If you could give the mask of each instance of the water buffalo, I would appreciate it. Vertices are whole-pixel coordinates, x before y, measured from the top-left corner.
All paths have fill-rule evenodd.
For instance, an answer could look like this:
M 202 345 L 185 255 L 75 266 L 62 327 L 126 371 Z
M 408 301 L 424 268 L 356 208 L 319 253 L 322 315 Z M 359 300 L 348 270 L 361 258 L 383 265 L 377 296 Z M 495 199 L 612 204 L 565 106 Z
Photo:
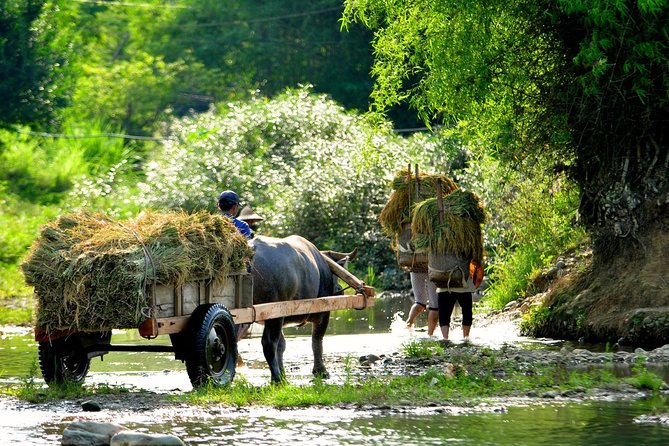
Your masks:
M 329 251 L 322 253 L 310 242 L 302 237 L 294 235 L 284 238 L 275 238 L 263 236 L 257 236 L 248 243 L 255 251 L 251 271 L 254 279 L 253 290 L 253 304 L 258 304 L 311 298 L 341 294 L 342 290 L 335 275 L 331 271 L 323 255 L 327 255 L 341 264 L 353 256 L 355 252 L 347 254 Z M 269 366 L 273 383 L 284 380 L 283 354 L 286 346 L 282 328 L 287 325 L 300 325 L 312 322 L 312 347 L 314 358 L 313 375 L 324 377 L 328 376 L 323 359 L 322 341 L 329 322 L 330 312 L 317 313 L 272 319 L 264 321 L 264 329 L 262 337 L 263 352 Z

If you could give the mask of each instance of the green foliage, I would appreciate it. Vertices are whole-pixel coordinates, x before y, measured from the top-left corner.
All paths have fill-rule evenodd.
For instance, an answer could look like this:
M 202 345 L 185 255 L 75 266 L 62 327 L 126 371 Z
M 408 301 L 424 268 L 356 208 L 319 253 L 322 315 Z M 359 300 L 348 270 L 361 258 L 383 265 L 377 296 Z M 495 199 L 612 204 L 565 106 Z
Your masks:
M 523 1 L 498 1 L 438 2 L 419 0 L 407 4 L 378 2 L 371 0 L 350 0 L 345 3 L 344 23 L 349 26 L 357 21 L 376 31 L 374 41 L 375 59 L 372 71 L 376 82 L 372 96 L 376 107 L 382 111 L 395 104 L 409 102 L 426 122 L 459 123 L 462 130 L 468 137 L 502 153 L 513 153 L 514 149 L 533 150 L 528 143 L 538 135 L 530 133 L 536 125 L 558 130 L 555 119 L 547 119 L 541 100 L 561 79 L 559 71 L 554 71 L 560 58 L 550 51 L 555 42 L 541 35 L 537 18 L 542 5 Z
M 10 0 L 0 3 L 0 127 L 6 127 L 11 124 L 29 124 L 46 125 L 64 103 L 68 93 L 68 83 L 65 77 L 69 60 L 72 54 L 72 47 L 59 36 L 60 26 L 67 27 L 64 23 L 60 23 L 56 16 L 59 8 L 52 2 L 29 0 Z
M 526 295 L 531 278 L 545 266 L 549 265 L 558 255 L 579 245 L 585 240 L 585 229 L 576 223 L 579 196 L 577 186 L 563 176 L 544 175 L 542 166 L 531 166 L 515 169 L 488 156 L 482 156 L 461 173 L 462 183 L 479 194 L 489 215 L 484 231 L 487 254 L 487 269 L 492 282 L 486 293 L 484 302 L 491 308 L 502 308 L 506 303 Z M 533 175 L 524 174 L 532 168 Z
M 429 341 L 412 341 L 402 345 L 402 349 L 405 355 L 410 358 L 430 358 L 434 356 L 443 354 L 444 350 L 443 345 L 437 341 Z
M 370 47 L 371 31 L 361 29 L 342 34 L 340 27 L 341 1 L 321 0 L 307 2 L 300 0 L 269 1 L 258 4 L 236 1 L 222 3 L 217 1 L 190 0 L 183 3 L 186 7 L 172 10 L 173 19 L 151 30 L 150 39 L 152 49 L 165 55 L 169 61 L 183 56 L 185 49 L 208 69 L 217 68 L 230 78 L 229 86 L 239 91 L 253 86 L 269 96 L 274 96 L 288 87 L 296 87 L 300 84 L 313 84 L 317 92 L 327 93 L 348 108 L 367 109 L 371 80 L 368 75 L 371 59 Z
M 25 297 L 31 295 L 31 291 L 25 284 L 19 266 L 32 242 L 38 235 L 40 226 L 57 215 L 58 209 L 54 206 L 45 206 L 23 201 L 8 191 L 5 185 L 0 182 L 0 225 L 3 229 L 0 233 L 0 301 L 13 297 Z M 0 323 L 25 323 L 31 320 L 32 305 L 21 308 L 5 305 L 0 314 Z
M 83 160 L 80 152 L 70 152 L 58 150 L 55 145 L 43 145 L 39 140 L 22 135 L 7 131 L 0 131 L 0 166 L 0 179 L 4 184 L 7 190 L 23 199 L 34 202 L 46 204 L 57 202 L 60 198 L 70 187 L 72 178 L 83 173 Z
M 83 65 L 83 76 L 79 79 L 76 91 L 73 95 L 73 105 L 67 110 L 67 114 L 84 120 L 97 119 L 106 119 L 123 128 L 124 132 L 131 134 L 140 134 L 153 130 L 160 122 L 168 119 L 174 108 L 184 113 L 180 90 L 191 85 L 208 85 L 213 88 L 222 88 L 219 77 L 215 71 L 209 74 L 203 73 L 201 64 L 195 62 L 189 63 L 183 60 L 168 63 L 160 56 L 153 56 L 143 51 L 134 55 L 133 60 L 118 60 L 111 66 L 88 64 Z
M 365 284 L 374 288 L 376 279 L 376 274 L 374 268 L 371 264 L 368 264 L 367 269 L 367 273 L 364 279 Z
M 516 361 L 506 358 L 497 351 L 488 350 L 474 354 L 470 351 L 460 353 L 451 349 L 448 353 L 450 362 L 423 370 L 412 376 L 380 376 L 356 380 L 349 379 L 341 385 L 326 384 L 321 380 L 315 380 L 313 384 L 300 386 L 285 383 L 278 385 L 254 387 L 243 379 L 223 388 L 203 388 L 184 395 L 172 397 L 176 400 L 203 405 L 214 403 L 238 406 L 253 405 L 267 405 L 275 407 L 298 407 L 316 405 L 333 405 L 344 403 L 391 405 L 404 405 L 406 401 L 441 404 L 448 400 L 455 405 L 470 405 L 479 403 L 484 398 L 508 396 L 522 396 L 531 391 L 535 392 L 594 388 L 609 385 L 618 381 L 612 374 L 603 368 L 585 371 L 568 369 L 563 366 L 532 364 L 518 366 Z M 444 350 L 432 350 L 429 357 L 421 353 L 416 357 L 443 360 Z M 435 347 L 440 343 L 424 343 Z
M 333 0 L 307 2 L 303 0 L 266 2 L 260 5 L 237 2 L 200 1 L 186 0 L 168 4 L 151 0 L 140 5 L 105 2 L 36 1 L 14 0 L 1 10 L 0 20 L 6 21 L 7 47 L 21 51 L 5 51 L 10 57 L 0 65 L 0 74 L 10 81 L 0 86 L 0 98 L 13 99 L 0 102 L 0 122 L 6 113 L 8 122 L 39 122 L 54 132 L 62 119 L 104 118 L 130 133 L 146 134 L 157 131 L 165 117 L 174 114 L 178 116 L 207 110 L 212 103 L 246 98 L 251 90 L 273 95 L 289 87 L 312 83 L 317 91 L 329 93 L 350 107 L 366 109 L 372 84 L 368 74 L 371 61 L 369 46 L 371 32 L 360 29 L 345 34 L 340 31 L 340 3 Z
M 65 382 L 59 385 L 44 386 L 43 383 L 38 383 L 35 379 L 40 373 L 38 369 L 37 359 L 35 359 L 26 375 L 22 378 L 19 386 L 14 388 L 6 388 L 1 391 L 5 394 L 10 394 L 22 400 L 35 404 L 67 399 L 76 399 L 88 397 L 95 395 L 117 395 L 130 392 L 127 388 L 120 386 L 110 386 L 106 384 L 102 384 L 86 387 L 76 382 Z
M 521 334 L 526 336 L 532 333 L 536 333 L 538 329 L 545 326 L 551 314 L 550 308 L 540 305 L 531 308 L 529 312 L 524 314 L 519 327 L 519 331 Z
M 21 129 L 22 134 L 0 129 L 0 225 L 4 228 L 0 235 L 0 278 L 0 298 L 23 296 L 31 294 L 18 270 L 18 263 L 22 261 L 29 247 L 38 234 L 40 226 L 55 218 L 67 206 L 71 204 L 67 198 L 73 189 L 81 191 L 83 187 L 80 183 L 90 182 L 97 186 L 96 190 L 102 202 L 109 191 L 105 178 L 112 174 L 116 179 L 116 171 L 124 167 L 127 174 L 117 181 L 116 187 L 124 186 L 126 181 L 137 182 L 132 167 L 133 150 L 138 146 L 131 144 L 125 145 L 122 139 L 110 138 L 56 138 L 27 135 L 27 129 Z M 113 128 L 101 122 L 92 121 L 85 124 L 66 123 L 64 129 L 74 135 L 88 135 L 115 132 Z M 21 315 L 31 314 L 29 309 L 12 310 L 3 318 L 18 322 L 27 322 L 29 317 L 22 321 L 16 319 Z M 120 203 L 126 207 L 131 205 Z
M 396 103 L 409 102 L 427 122 L 441 122 L 458 128 L 466 141 L 505 162 L 549 174 L 566 171 L 579 186 L 581 195 L 580 209 L 582 221 L 597 231 L 601 243 L 594 246 L 605 251 L 613 237 L 621 238 L 646 230 L 639 221 L 655 222 L 667 184 L 666 165 L 659 165 L 667 154 L 666 123 L 669 112 L 669 75 L 666 69 L 669 58 L 669 4 L 666 0 L 634 2 L 598 0 L 433 2 L 428 0 L 405 2 L 380 2 L 373 0 L 347 0 L 343 19 L 347 27 L 358 21 L 375 31 L 375 60 L 372 72 L 376 78 L 373 95 L 375 108 L 381 111 Z
M 541 257 L 541 253 L 530 246 L 522 246 L 510 253 L 506 254 L 504 258 L 491 268 L 492 283 L 486 292 L 483 303 L 487 307 L 491 309 L 501 309 L 508 303 L 519 298 L 525 297 L 528 290 L 528 285 L 531 279 L 539 270 L 544 265 L 544 261 Z
M 632 376 L 625 379 L 626 382 L 640 389 L 652 390 L 653 392 L 657 392 L 666 385 L 661 377 L 647 369 L 643 358 L 638 358 L 632 369 Z
M 389 247 L 390 240 L 382 234 L 377 220 L 380 211 L 390 193 L 389 183 L 399 164 L 404 165 L 408 157 L 428 169 L 432 160 L 457 159 L 461 152 L 451 138 L 437 135 L 405 139 L 368 123 L 359 114 L 348 112 L 325 96 L 312 94 L 309 88 L 288 91 L 270 100 L 262 98 L 228 104 L 217 110 L 172 121 L 164 145 L 145 166 L 145 179 L 133 187 L 124 181 L 124 173 L 118 171 L 79 183 L 71 200 L 75 206 L 88 208 L 100 204 L 109 204 L 117 214 L 131 201 L 139 208 L 180 209 L 188 210 L 205 209 L 216 212 L 216 197 L 222 189 L 234 189 L 264 217 L 262 233 L 279 236 L 301 234 L 323 249 L 347 251 L 358 245 L 360 249 L 355 265 L 361 265 L 358 273 L 363 276 L 370 266 L 379 273 L 376 278 L 382 287 L 397 285 L 398 266 Z
M 0 129 L 0 180 L 5 186 L 7 190 L 24 200 L 35 203 L 50 204 L 59 202 L 71 189 L 75 180 L 83 175 L 98 175 L 116 164 L 127 160 L 132 146 L 125 146 L 122 139 L 77 137 L 77 135 L 92 135 L 108 133 L 114 133 L 112 128 L 99 121 L 88 121 L 84 126 L 68 122 L 64 127 L 74 138 L 28 137 L 29 129 L 21 129 L 21 134 Z

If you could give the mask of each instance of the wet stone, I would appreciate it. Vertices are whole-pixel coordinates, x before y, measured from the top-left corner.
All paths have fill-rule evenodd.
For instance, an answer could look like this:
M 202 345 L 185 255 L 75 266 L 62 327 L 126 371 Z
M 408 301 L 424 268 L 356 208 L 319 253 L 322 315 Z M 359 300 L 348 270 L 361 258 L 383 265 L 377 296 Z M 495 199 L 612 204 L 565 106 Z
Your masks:
M 172 435 L 154 434 L 148 434 L 130 431 L 123 431 L 113 436 L 109 444 L 111 446 L 184 446 L 183 441 L 178 437 Z
M 98 402 L 90 400 L 86 401 L 81 404 L 82 410 L 86 412 L 98 412 L 102 410 L 101 406 Z
M 588 356 L 592 355 L 592 352 L 586 349 L 574 349 L 572 352 L 572 354 L 577 355 L 581 355 Z
M 87 422 L 73 422 L 65 428 L 61 441 L 61 446 L 106 446 L 110 444 L 112 437 L 125 429 L 123 426 L 111 423 Z

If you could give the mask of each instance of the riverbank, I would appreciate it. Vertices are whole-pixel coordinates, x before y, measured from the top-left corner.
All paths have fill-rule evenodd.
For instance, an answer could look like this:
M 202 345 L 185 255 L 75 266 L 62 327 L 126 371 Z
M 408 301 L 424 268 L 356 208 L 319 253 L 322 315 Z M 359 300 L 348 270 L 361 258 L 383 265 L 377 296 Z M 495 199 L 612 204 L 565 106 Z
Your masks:
M 669 430 L 669 389 L 665 383 L 669 378 L 669 346 L 647 351 L 599 351 L 574 344 L 516 338 L 517 321 L 508 311 L 495 315 L 476 315 L 471 344 L 455 338 L 454 342 L 446 344 L 428 337 L 421 331 L 410 333 L 403 329 L 398 340 L 388 333 L 329 336 L 326 363 L 331 376 L 328 380 L 314 381 L 310 374 L 311 362 L 310 340 L 306 337 L 289 338 L 285 361 L 288 383 L 272 387 L 257 338 L 242 340 L 242 353 L 247 364 L 239 368 L 231 387 L 191 390 L 185 370 L 176 369 L 125 375 L 101 372 L 91 373 L 82 388 L 49 389 L 39 377 L 25 378 L 1 390 L 0 415 L 15 430 L 18 425 L 27 439 L 36 430 L 39 438 L 50 440 L 30 444 L 59 444 L 63 429 L 74 421 L 112 422 L 145 432 L 182 434 L 186 428 L 198 444 L 209 444 L 205 425 L 236 425 L 243 420 L 254 420 L 265 431 L 267 418 L 275 419 L 312 417 L 316 420 L 397 417 L 422 417 L 501 415 L 514 413 L 518 408 L 602 404 L 629 402 L 628 408 L 642 401 L 647 408 L 633 421 Z
M 212 413 L 249 413 L 264 407 L 270 410 L 292 410 L 309 406 L 316 410 L 337 409 L 355 411 L 395 413 L 465 413 L 536 404 L 598 401 L 654 399 L 656 423 L 664 423 L 669 412 L 669 345 L 648 351 L 613 345 L 592 345 L 521 337 L 518 332 L 522 311 L 511 306 L 504 311 L 476 315 L 470 344 L 461 342 L 458 316 L 454 316 L 453 342 L 446 344 L 426 336 L 423 330 L 407 331 L 398 313 L 390 328 L 366 334 L 328 335 L 325 339 L 326 364 L 331 378 L 315 382 L 311 375 L 312 356 L 310 338 L 303 336 L 289 338 L 284 359 L 288 383 L 281 386 L 269 386 L 269 374 L 263 356 L 258 332 L 240 342 L 240 351 L 247 365 L 238 368 L 233 385 L 229 388 L 192 391 L 182 364 L 165 354 L 164 366 L 177 368 L 125 374 L 123 363 L 115 366 L 118 356 L 110 355 L 105 364 L 111 361 L 111 372 L 92 371 L 82 389 L 53 390 L 45 387 L 36 369 L 31 377 L 22 378 L 3 389 L 0 403 L 18 413 L 26 410 L 44 414 L 59 413 L 98 421 L 116 417 L 150 419 L 170 412 L 206 416 Z M 391 302 L 403 302 L 409 298 L 406 294 L 380 293 L 376 309 L 387 315 L 393 313 Z M 3 327 L 0 331 L 9 337 L 14 332 L 29 338 L 29 328 Z M 84 412 L 83 404 L 91 401 L 100 408 L 99 412 Z M 359 318 L 372 317 L 370 312 L 355 312 Z
M 311 357 L 305 355 L 287 357 L 286 366 L 288 383 L 281 386 L 269 386 L 265 364 L 256 364 L 259 373 L 252 378 L 247 367 L 240 368 L 232 386 L 223 389 L 211 388 L 193 391 L 183 385 L 186 379 L 185 372 L 157 372 L 143 373 L 141 379 L 127 378 L 128 386 L 106 381 L 104 376 L 96 375 L 81 388 L 50 389 L 45 387 L 40 378 L 25 378 L 11 388 L 3 389 L 4 398 L 15 401 L 11 405 L 37 407 L 41 410 L 80 410 L 83 402 L 92 401 L 104 410 L 145 412 L 165 408 L 190 408 L 195 411 L 216 407 L 222 410 L 238 410 L 243 407 L 270 406 L 277 408 L 324 406 L 355 408 L 393 407 L 397 410 L 431 409 L 454 410 L 485 408 L 502 401 L 509 405 L 551 401 L 580 401 L 594 399 L 625 399 L 655 396 L 663 399 L 666 413 L 669 393 L 669 345 L 649 351 L 594 351 L 567 345 L 557 348 L 536 345 L 502 344 L 497 347 L 459 341 L 446 343 L 425 337 L 417 337 L 389 354 L 368 349 L 369 353 L 356 357 L 345 356 L 329 357 L 326 363 L 331 377 L 322 381 L 314 381 L 307 372 Z M 141 385 L 158 380 L 173 383 L 173 387 L 157 391 Z M 484 329 L 484 321 L 478 320 L 479 331 Z

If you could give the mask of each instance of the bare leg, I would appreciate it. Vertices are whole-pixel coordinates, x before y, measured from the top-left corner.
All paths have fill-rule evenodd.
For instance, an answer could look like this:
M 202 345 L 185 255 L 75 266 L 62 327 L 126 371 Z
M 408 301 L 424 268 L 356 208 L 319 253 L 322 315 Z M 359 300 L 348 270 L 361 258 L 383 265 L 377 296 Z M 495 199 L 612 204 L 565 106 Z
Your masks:
M 428 312 L 428 323 L 427 328 L 428 326 L 427 333 L 430 337 L 431 336 L 433 335 L 439 321 L 439 313 L 438 309 L 430 309 Z
M 448 340 L 449 334 L 449 326 L 447 325 L 445 325 L 440 327 L 442 334 L 444 340 Z
M 469 336 L 469 335 L 471 327 L 470 325 L 464 325 L 462 326 L 463 332 L 463 336 L 466 340 Z
M 417 303 L 414 303 L 411 308 L 409 314 L 406 324 L 407 328 L 409 328 L 413 327 L 416 318 L 424 311 L 425 307 Z

